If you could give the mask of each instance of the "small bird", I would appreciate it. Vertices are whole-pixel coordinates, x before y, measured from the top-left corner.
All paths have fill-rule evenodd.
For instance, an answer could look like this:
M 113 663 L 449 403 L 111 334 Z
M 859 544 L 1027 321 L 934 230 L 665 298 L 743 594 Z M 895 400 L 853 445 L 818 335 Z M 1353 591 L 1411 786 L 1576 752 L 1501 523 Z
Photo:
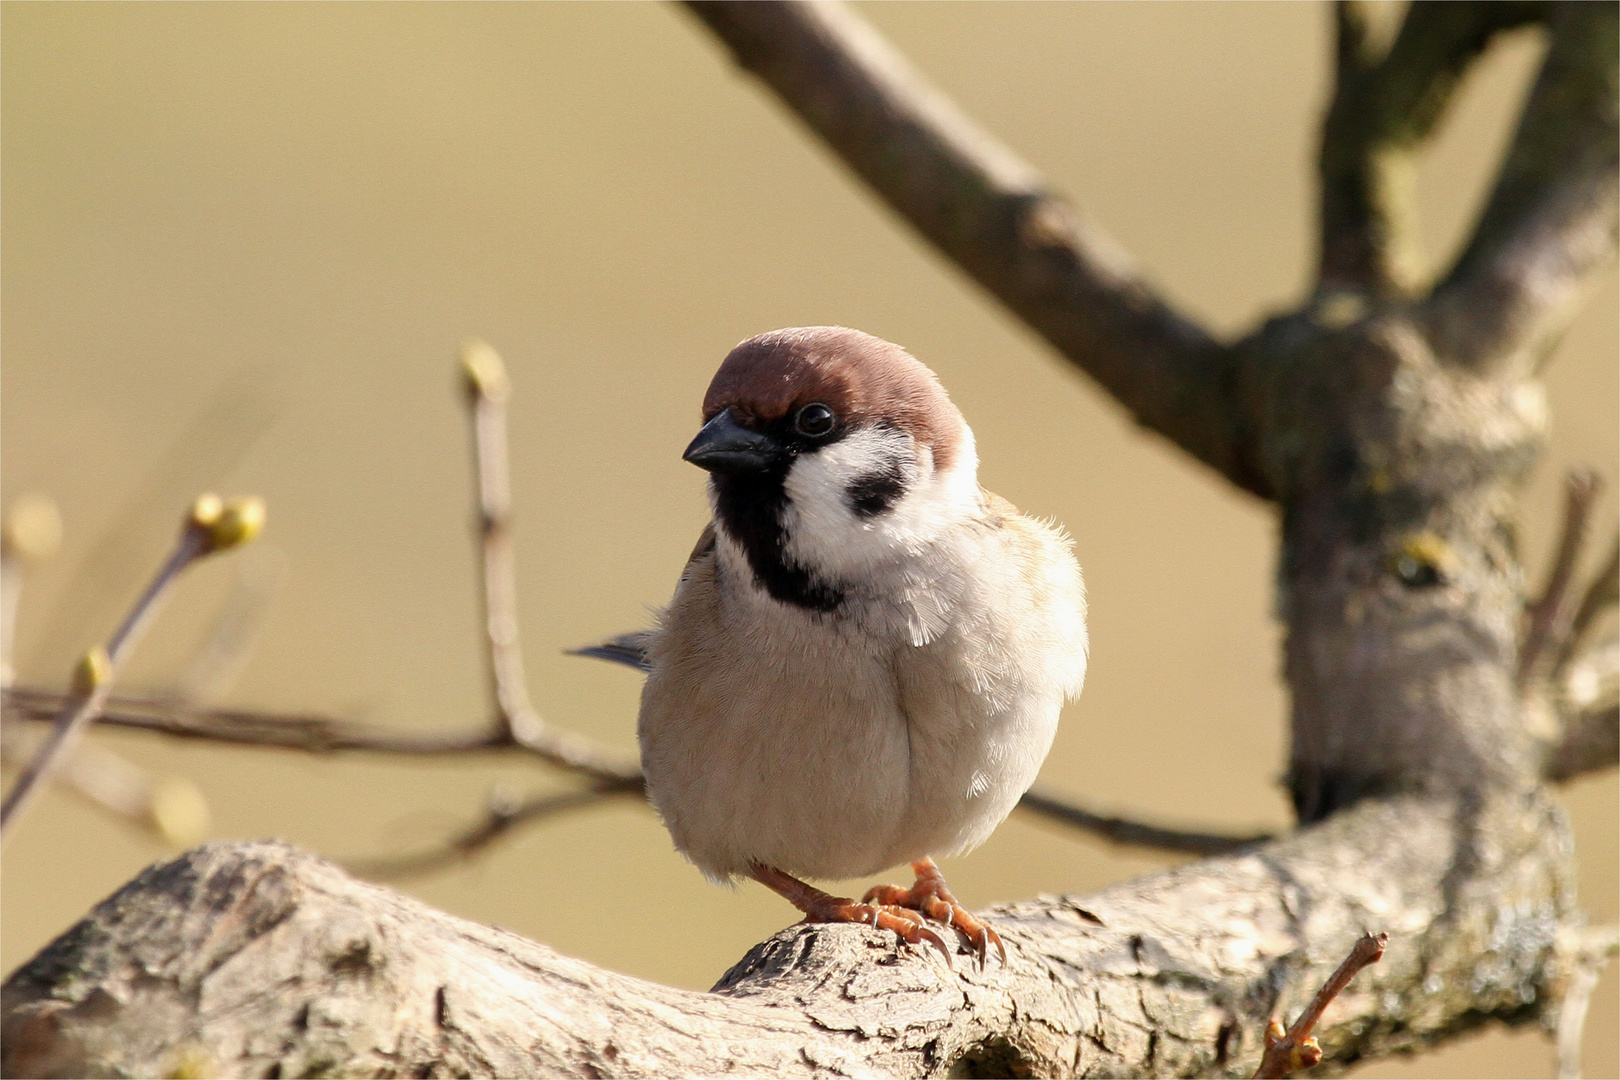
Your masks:
M 647 790 L 679 850 L 716 883 L 748 876 L 779 893 L 813 922 L 864 922 L 948 951 L 927 920 L 963 930 L 982 963 L 999 935 L 956 903 L 932 857 L 962 853 L 984 841 L 1032 784 L 1053 740 L 1061 707 L 1081 691 L 1088 649 L 1082 577 L 1065 535 L 979 487 L 974 435 L 932 371 L 896 344 L 841 326 L 775 330 L 741 342 L 722 362 L 703 399 L 703 426 L 683 458 L 708 471 L 712 515 L 656 628 L 588 651 L 641 662 L 648 672 L 637 726 Z M 859 902 L 826 893 L 800 880 L 863 877 L 903 862 L 912 864 L 913 887 L 876 886 Z

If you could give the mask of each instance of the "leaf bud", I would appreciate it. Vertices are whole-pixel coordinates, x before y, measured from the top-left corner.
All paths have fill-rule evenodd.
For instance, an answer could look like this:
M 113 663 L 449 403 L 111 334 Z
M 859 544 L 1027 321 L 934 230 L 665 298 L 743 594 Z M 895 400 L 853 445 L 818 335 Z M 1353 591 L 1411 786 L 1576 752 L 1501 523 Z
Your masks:
M 218 516 L 207 528 L 208 548 L 210 552 L 225 550 L 245 544 L 256 538 L 263 529 L 266 519 L 266 506 L 263 499 L 255 496 L 249 496 L 230 499 L 224 503 Z
M 72 688 L 74 693 L 81 697 L 87 697 L 110 678 L 112 671 L 111 659 L 103 646 L 97 645 L 88 650 L 76 664 L 72 678 Z
M 510 393 L 510 382 L 502 360 L 497 352 L 486 342 L 480 339 L 472 338 L 463 343 L 459 355 L 459 361 L 468 392 L 474 397 L 498 403 L 505 401 Z

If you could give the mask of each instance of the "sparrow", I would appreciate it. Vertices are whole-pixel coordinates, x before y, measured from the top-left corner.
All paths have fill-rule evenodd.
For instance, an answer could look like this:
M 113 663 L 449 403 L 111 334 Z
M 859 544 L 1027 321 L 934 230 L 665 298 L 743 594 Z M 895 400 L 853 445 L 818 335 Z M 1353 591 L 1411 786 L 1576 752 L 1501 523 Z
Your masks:
M 712 516 L 655 628 L 585 651 L 646 669 L 637 731 L 647 791 L 679 851 L 716 883 L 752 878 L 783 896 L 811 922 L 862 922 L 950 953 L 928 920 L 965 932 L 982 964 L 999 935 L 957 903 L 933 859 L 967 852 L 985 840 L 1031 786 L 1053 740 L 1062 707 L 1082 690 L 1088 651 L 1083 582 L 1067 536 L 979 486 L 974 435 L 932 371 L 897 344 L 842 326 L 775 330 L 743 341 L 726 356 L 704 396 L 701 428 L 683 458 L 707 471 Z M 826 893 L 803 880 L 866 877 L 899 863 L 911 863 L 914 886 L 875 886 L 859 901 Z

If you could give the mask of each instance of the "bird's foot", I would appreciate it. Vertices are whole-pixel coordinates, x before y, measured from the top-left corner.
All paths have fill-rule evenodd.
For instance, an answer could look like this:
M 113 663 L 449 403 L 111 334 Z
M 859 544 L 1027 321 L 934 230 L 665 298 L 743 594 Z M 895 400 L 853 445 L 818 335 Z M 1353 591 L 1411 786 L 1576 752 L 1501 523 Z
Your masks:
M 962 907 L 947 887 L 941 871 L 930 857 L 911 863 L 917 882 L 909 889 L 891 885 L 878 885 L 869 890 L 862 899 L 865 905 L 875 904 L 918 912 L 937 922 L 961 930 L 971 941 L 981 968 L 986 962 L 990 944 L 995 944 L 1002 962 L 1006 964 L 1006 950 L 996 931 Z
M 857 903 L 853 899 L 833 896 L 783 872 L 761 864 L 754 864 L 750 869 L 753 877 L 794 904 L 804 915 L 804 923 L 862 923 L 893 932 L 906 942 L 913 945 L 928 943 L 939 950 L 947 965 L 951 967 L 951 951 L 941 937 L 926 926 L 924 915 L 913 908 L 887 904 Z

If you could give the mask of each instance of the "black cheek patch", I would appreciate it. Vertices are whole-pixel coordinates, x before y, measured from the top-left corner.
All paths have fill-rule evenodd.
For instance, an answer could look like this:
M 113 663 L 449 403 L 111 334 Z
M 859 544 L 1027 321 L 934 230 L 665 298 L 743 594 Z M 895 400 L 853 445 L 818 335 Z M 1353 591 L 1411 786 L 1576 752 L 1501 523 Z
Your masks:
M 853 513 L 861 519 L 870 519 L 889 510 L 906 492 L 908 485 L 907 473 L 902 462 L 896 459 L 887 464 L 882 470 L 859 477 L 846 487 L 846 497 Z

